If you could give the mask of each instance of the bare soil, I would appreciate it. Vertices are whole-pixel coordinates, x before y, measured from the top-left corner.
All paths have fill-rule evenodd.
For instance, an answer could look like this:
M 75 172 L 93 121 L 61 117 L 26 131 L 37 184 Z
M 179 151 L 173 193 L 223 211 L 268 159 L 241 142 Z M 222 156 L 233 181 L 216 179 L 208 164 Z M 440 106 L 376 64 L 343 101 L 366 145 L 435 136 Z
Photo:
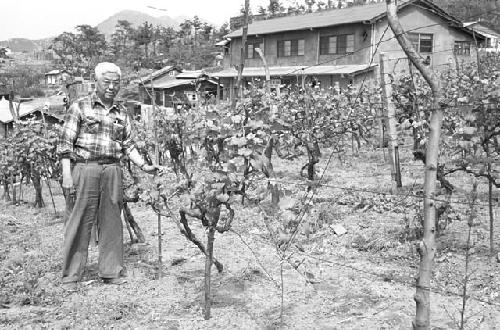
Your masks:
M 118 286 L 102 284 L 97 277 L 97 248 L 91 245 L 86 275 L 75 293 L 64 292 L 60 285 L 64 201 L 59 188 L 55 189 L 56 215 L 52 207 L 48 189 L 44 185 L 46 208 L 36 209 L 31 206 L 32 192 L 25 188 L 24 204 L 16 206 L 0 201 L 0 328 L 58 328 L 269 329 L 282 327 L 297 329 L 409 329 L 415 312 L 414 286 L 418 265 L 417 242 L 411 239 L 417 228 L 414 218 L 420 200 L 416 197 L 422 184 L 423 166 L 402 154 L 404 189 L 396 196 L 390 194 L 390 173 L 380 150 L 333 161 L 325 175 L 326 187 L 318 188 L 310 211 L 301 225 L 301 230 L 290 250 L 293 254 L 288 262 L 283 262 L 283 307 L 281 301 L 280 260 L 256 206 L 238 207 L 232 232 L 216 236 L 215 255 L 225 266 L 221 275 L 213 268 L 213 298 L 212 319 L 203 320 L 204 255 L 181 235 L 172 219 L 163 218 L 163 276 L 158 280 L 156 214 L 147 206 L 139 203 L 130 206 L 148 241 L 144 244 L 130 244 L 126 233 L 125 261 L 128 283 Z M 462 306 L 461 290 L 463 285 L 467 230 L 466 221 L 466 194 L 470 181 L 465 177 L 457 177 L 455 183 L 460 186 L 463 202 L 457 201 L 454 206 L 457 219 L 450 223 L 440 238 L 431 294 L 433 329 L 456 329 Z M 473 231 L 473 248 L 466 315 L 468 329 L 500 329 L 500 264 L 488 255 L 488 224 L 486 198 L 483 191 L 478 209 L 479 217 Z M 280 161 L 276 169 L 290 193 L 299 197 L 305 188 L 291 183 L 305 182 L 299 175 L 301 161 Z M 192 223 L 198 238 L 206 237 L 201 224 Z M 336 235 L 334 229 L 340 224 L 348 231 L 342 235 Z M 319 174 L 327 160 L 323 158 L 318 167 Z M 369 191 L 384 192 L 388 194 L 374 194 Z

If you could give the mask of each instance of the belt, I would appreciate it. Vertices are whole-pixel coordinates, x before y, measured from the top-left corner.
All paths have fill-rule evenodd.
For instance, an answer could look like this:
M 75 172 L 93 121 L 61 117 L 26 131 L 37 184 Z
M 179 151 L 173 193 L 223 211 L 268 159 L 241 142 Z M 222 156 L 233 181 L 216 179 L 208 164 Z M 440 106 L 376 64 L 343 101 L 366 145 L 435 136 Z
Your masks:
M 111 165 L 113 164 L 118 165 L 121 163 L 117 160 L 110 159 L 98 160 L 85 160 L 81 159 L 74 162 L 77 164 L 98 165 Z

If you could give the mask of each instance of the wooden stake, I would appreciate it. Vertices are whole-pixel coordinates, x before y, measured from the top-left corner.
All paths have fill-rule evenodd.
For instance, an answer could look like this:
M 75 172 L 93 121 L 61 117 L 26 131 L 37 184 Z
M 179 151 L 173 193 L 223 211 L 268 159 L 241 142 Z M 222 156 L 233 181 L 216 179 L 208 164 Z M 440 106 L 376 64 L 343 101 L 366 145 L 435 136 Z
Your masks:
M 207 237 L 207 246 L 205 268 L 205 291 L 204 289 L 205 295 L 204 318 L 206 320 L 210 319 L 211 315 L 211 267 L 213 263 L 213 249 L 215 234 L 215 228 L 211 225 L 208 230 Z
M 401 181 L 399 164 L 396 163 L 396 159 L 399 159 L 398 150 L 398 139 L 396 125 L 396 113 L 395 106 L 392 101 L 392 88 L 391 83 L 387 77 L 386 70 L 385 70 L 387 59 L 385 53 L 380 53 L 380 78 L 383 90 L 382 97 L 385 107 L 384 116 L 389 139 L 388 148 L 390 167 L 391 165 L 391 177 L 393 190 L 396 190 L 402 187 Z

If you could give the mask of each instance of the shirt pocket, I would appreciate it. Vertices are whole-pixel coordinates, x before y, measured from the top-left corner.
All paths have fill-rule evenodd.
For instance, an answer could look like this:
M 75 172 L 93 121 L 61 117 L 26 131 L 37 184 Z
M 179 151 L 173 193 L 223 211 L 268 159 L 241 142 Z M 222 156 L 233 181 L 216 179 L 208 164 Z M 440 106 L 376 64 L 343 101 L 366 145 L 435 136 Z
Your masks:
M 83 133 L 88 134 L 97 134 L 99 131 L 100 122 L 97 118 L 89 116 L 87 116 L 84 121 L 83 120 L 82 127 Z
M 111 135 L 113 140 L 118 142 L 122 142 L 124 138 L 125 127 L 122 123 L 116 122 L 114 122 L 112 126 L 112 133 Z

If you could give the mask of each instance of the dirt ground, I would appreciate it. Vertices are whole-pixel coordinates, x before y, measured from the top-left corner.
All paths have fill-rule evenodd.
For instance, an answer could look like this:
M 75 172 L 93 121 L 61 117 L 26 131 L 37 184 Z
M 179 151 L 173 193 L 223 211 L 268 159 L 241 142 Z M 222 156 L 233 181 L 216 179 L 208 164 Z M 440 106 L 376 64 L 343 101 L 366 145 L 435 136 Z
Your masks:
M 416 200 L 408 192 L 418 193 L 422 183 L 423 166 L 402 154 L 404 190 L 399 196 L 370 194 L 369 190 L 390 191 L 390 171 L 379 151 L 365 153 L 342 160 L 334 159 L 325 176 L 328 187 L 319 188 L 313 200 L 312 211 L 306 215 L 307 231 L 302 229 L 290 251 L 294 253 L 289 262 L 283 262 L 283 307 L 281 301 L 280 260 L 256 206 L 238 207 L 233 227 L 234 231 L 216 236 L 215 255 L 226 267 L 220 275 L 213 269 L 213 298 L 212 319 L 205 321 L 202 313 L 203 301 L 204 255 L 181 235 L 172 219 L 164 218 L 162 235 L 164 268 L 161 279 L 157 279 L 157 231 L 156 216 L 150 208 L 139 203 L 131 206 L 132 212 L 145 234 L 147 243 L 130 245 L 126 230 L 124 234 L 126 242 L 125 261 L 128 283 L 118 286 L 102 284 L 97 277 L 97 247 L 91 246 L 87 271 L 75 294 L 61 290 L 60 283 L 64 201 L 59 188 L 54 188 L 57 216 L 54 212 L 48 190 L 44 186 L 46 209 L 34 209 L 27 201 L 16 206 L 0 201 L 0 328 L 49 328 L 244 329 L 272 329 L 280 327 L 298 329 L 409 329 L 415 313 L 414 286 L 418 263 L 415 242 L 411 240 Z M 431 294 L 432 324 L 433 329 L 456 329 L 460 319 L 467 233 L 465 203 L 456 202 L 457 220 L 450 223 L 440 238 Z M 479 218 L 473 230 L 473 244 L 466 311 L 467 329 L 500 329 L 500 264 L 488 257 L 488 230 L 486 208 L 483 204 L 479 209 Z M 302 181 L 299 176 L 300 162 L 279 161 L 278 175 L 288 181 Z M 202 225 L 193 223 L 197 237 L 205 237 Z M 457 178 L 457 182 L 466 190 L 468 178 Z M 339 224 L 346 228 L 346 234 L 336 235 Z M 34 198 L 27 191 L 23 199 L 30 202 Z M 320 173 L 327 160 L 323 159 L 317 168 Z M 289 186 L 290 191 L 305 190 Z M 487 200 L 482 194 L 480 204 Z

